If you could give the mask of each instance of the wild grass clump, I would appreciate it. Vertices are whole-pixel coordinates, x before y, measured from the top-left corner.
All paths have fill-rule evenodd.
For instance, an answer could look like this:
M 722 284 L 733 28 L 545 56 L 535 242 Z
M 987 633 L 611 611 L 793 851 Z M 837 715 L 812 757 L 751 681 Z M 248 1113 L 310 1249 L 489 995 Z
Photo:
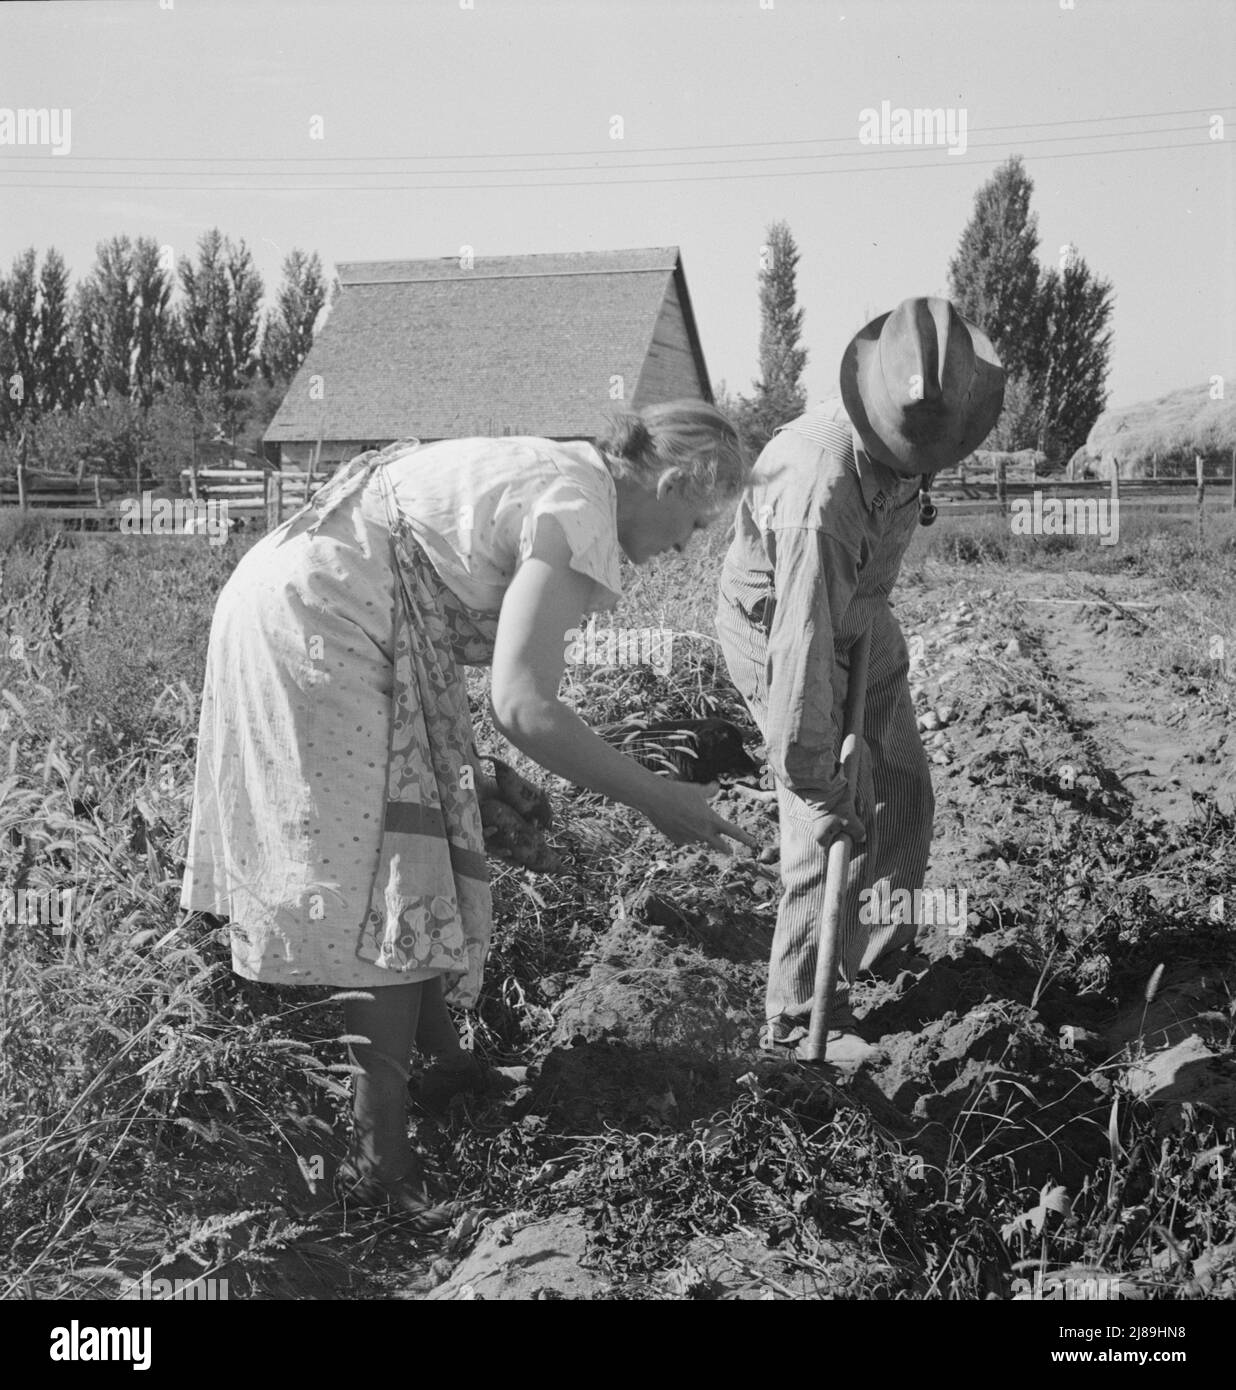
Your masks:
M 238 1194 L 262 1191 L 261 1173 L 286 1164 L 296 1139 L 324 1146 L 323 1095 L 336 1104 L 345 1090 L 327 1069 L 344 1061 L 343 1049 L 325 1043 L 340 1027 L 319 1023 L 320 1055 L 306 1041 L 305 1015 L 285 1002 L 277 1014 L 262 1009 L 230 973 L 228 944 L 198 918 L 183 920 L 177 904 L 190 805 L 201 660 L 189 655 L 208 619 L 224 562 L 181 552 L 166 569 L 125 553 L 74 552 L 56 536 L 39 550 L 9 557 L 0 585 L 0 683 L 5 757 L 0 773 L 0 888 L 5 906 L 0 969 L 0 1122 L 4 1180 L 0 1216 L 0 1296 L 53 1297 L 138 1277 L 189 1251 L 199 1270 L 227 1268 L 237 1292 L 301 1231 L 262 1196 L 244 1214 Z M 97 653 L 108 653 L 106 669 L 125 670 L 137 650 L 133 679 L 110 690 L 102 711 L 80 693 L 98 687 Z M 45 909 L 52 893 L 72 906 L 57 922 Z
M 0 509 L 0 555 L 23 551 L 39 550 L 61 532 L 61 526 L 41 516 L 37 511 L 5 507 Z
M 951 516 L 944 507 L 932 527 L 916 529 L 905 559 L 906 574 L 919 573 L 927 561 L 966 566 L 1017 566 L 1047 572 L 1084 571 L 1099 575 L 1137 575 L 1182 589 L 1214 575 L 1216 569 L 1230 574 L 1236 557 L 1236 513 L 1215 508 L 1207 509 L 1202 543 L 1198 543 L 1193 515 L 1188 509 L 1175 513 L 1128 507 L 1121 511 L 1118 543 L 1104 546 L 1096 536 L 1069 535 L 1024 535 L 1012 533 L 1010 518 L 994 513 Z

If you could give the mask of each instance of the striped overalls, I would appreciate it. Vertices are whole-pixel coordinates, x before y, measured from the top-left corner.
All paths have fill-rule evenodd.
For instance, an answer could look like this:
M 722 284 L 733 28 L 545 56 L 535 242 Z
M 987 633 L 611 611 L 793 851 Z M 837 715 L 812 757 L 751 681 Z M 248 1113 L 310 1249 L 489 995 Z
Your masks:
M 835 998 L 842 1008 L 857 971 L 914 939 L 914 922 L 862 924 L 859 893 L 886 878 L 889 891 L 921 889 L 930 846 L 935 801 L 907 681 L 908 648 L 887 600 L 918 517 L 919 477 L 897 475 L 855 447 L 855 436 L 839 399 L 815 408 L 778 432 L 761 454 L 737 510 L 734 539 L 722 570 L 716 623 L 731 676 L 764 735 L 777 785 L 783 887 L 771 956 L 765 1016 L 805 1021 L 810 1013 L 828 855 L 813 830 L 842 787 L 837 767 L 849 657 L 854 640 L 868 626 L 872 631 L 857 809 L 868 838 L 853 854 L 842 917 L 841 977 Z

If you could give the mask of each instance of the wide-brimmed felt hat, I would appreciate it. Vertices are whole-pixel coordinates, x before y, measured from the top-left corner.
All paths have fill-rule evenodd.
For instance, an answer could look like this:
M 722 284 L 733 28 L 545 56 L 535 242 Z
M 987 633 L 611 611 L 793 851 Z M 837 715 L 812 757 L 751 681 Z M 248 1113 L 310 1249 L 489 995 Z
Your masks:
M 940 297 L 906 298 L 898 307 L 867 324 L 849 343 L 841 363 L 840 384 L 844 406 L 867 451 L 881 462 L 902 472 L 929 473 L 955 465 L 977 448 L 995 425 L 1003 405 L 1005 373 L 991 343 L 980 328 L 962 316 L 950 301 Z

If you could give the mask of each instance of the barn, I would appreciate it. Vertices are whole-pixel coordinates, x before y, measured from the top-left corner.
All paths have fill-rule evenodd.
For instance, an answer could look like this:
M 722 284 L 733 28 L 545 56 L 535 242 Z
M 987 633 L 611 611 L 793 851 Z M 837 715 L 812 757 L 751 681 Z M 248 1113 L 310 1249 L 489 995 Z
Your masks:
M 263 438 L 272 463 L 303 469 L 315 456 L 326 465 L 401 438 L 436 439 L 473 436 L 534 435 L 563 440 L 595 437 L 607 411 L 620 404 L 632 408 L 678 398 L 713 400 L 678 247 L 617 251 L 344 263 L 337 266 L 340 289 L 330 313 Z

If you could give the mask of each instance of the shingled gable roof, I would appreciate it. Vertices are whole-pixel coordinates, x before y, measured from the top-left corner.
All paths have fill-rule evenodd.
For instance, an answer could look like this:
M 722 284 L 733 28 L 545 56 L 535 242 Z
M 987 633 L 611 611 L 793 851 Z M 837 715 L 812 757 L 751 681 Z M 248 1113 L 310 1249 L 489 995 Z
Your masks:
M 470 270 L 461 269 L 457 258 L 339 263 L 340 289 L 330 315 L 264 436 L 269 443 L 324 440 L 380 441 L 414 436 L 423 439 L 526 433 L 555 438 L 594 436 L 611 406 L 610 379 L 623 377 L 626 403 L 640 407 L 640 381 L 667 292 L 676 289 L 703 399 L 712 399 L 678 247 L 618 251 L 477 258 Z M 312 377 L 321 378 L 320 399 L 313 399 Z

